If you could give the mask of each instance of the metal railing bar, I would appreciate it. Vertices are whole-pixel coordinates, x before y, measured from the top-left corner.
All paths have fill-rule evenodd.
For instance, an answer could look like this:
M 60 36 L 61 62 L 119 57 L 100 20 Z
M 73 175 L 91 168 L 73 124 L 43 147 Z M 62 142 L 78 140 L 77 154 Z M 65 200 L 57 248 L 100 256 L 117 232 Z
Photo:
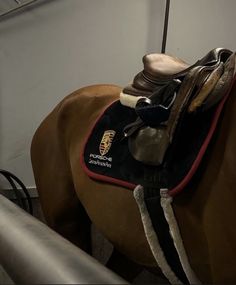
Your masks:
M 166 0 L 165 16 L 164 21 L 163 35 L 162 44 L 161 53 L 165 53 L 166 49 L 167 35 L 168 30 L 169 16 L 170 4 L 170 0 Z
M 93 258 L 75 246 L 52 230 L 44 224 L 21 209 L 2 195 L 0 195 L 0 263 L 5 271 L 16 284 L 128 284 L 126 281 L 105 267 Z

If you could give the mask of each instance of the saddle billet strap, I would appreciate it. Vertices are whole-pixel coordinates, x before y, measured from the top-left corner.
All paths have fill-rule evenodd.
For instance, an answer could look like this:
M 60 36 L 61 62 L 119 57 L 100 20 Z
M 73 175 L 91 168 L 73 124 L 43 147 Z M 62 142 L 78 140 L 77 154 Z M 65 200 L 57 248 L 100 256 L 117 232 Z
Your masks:
M 188 112 L 191 113 L 192 113 L 198 110 L 198 108 L 202 105 L 204 101 L 213 90 L 223 73 L 224 71 L 224 64 L 221 62 L 205 79 L 204 83 L 200 89 L 196 92 L 196 94 L 190 104 L 188 108 Z
M 176 99 L 172 108 L 170 114 L 167 124 L 167 128 L 168 136 L 170 140 L 170 144 L 171 143 L 173 138 L 174 132 L 179 121 L 180 116 L 183 115 L 183 112 L 186 107 L 195 96 L 197 95 L 202 88 L 206 79 L 209 75 L 211 71 L 213 71 L 216 67 L 201 66 L 197 66 L 191 70 L 186 76 L 181 86 Z M 195 91 L 196 86 L 197 90 Z
M 236 53 L 234 53 L 229 57 L 224 66 L 224 71 L 222 75 L 218 81 L 217 82 L 214 88 L 211 92 L 209 96 L 208 95 L 201 107 L 201 111 L 205 111 L 220 102 L 220 101 L 224 96 L 224 95 L 230 87 L 234 77 L 236 60 Z
M 205 66 L 197 66 L 188 73 L 185 78 L 180 88 L 179 93 L 173 106 L 171 110 L 167 125 L 165 137 L 163 141 L 166 143 L 168 137 L 169 141 L 166 146 L 161 148 L 163 152 L 164 149 L 165 153 L 167 149 L 172 142 L 175 132 L 177 125 L 180 124 L 181 116 L 183 119 L 185 110 L 188 106 L 193 97 L 197 95 L 204 85 L 204 81 L 208 78 L 210 71 L 214 72 L 215 69 L 218 70 L 215 66 L 211 67 Z M 193 94 L 195 86 L 199 86 L 197 92 Z M 162 159 L 161 164 L 165 154 L 161 153 L 160 156 Z

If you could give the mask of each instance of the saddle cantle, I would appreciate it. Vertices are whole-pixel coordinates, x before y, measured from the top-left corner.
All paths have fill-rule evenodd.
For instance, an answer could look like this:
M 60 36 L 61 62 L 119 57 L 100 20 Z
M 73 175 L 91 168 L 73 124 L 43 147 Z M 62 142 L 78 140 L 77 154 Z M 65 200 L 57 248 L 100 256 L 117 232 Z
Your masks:
M 143 56 L 144 70 L 136 75 L 132 84 L 124 88 L 120 96 L 120 100 L 121 104 L 135 109 L 137 116 L 137 120 L 126 126 L 124 132 L 129 141 L 129 151 L 135 159 L 146 164 L 153 165 L 161 165 L 168 150 L 173 141 L 178 129 L 181 129 L 181 122 L 189 116 L 194 116 L 196 113 L 203 112 L 215 105 L 221 100 L 230 86 L 234 77 L 235 63 L 235 53 L 227 49 L 221 48 L 217 48 L 212 50 L 194 64 L 190 65 L 180 59 L 162 54 L 152 54 Z

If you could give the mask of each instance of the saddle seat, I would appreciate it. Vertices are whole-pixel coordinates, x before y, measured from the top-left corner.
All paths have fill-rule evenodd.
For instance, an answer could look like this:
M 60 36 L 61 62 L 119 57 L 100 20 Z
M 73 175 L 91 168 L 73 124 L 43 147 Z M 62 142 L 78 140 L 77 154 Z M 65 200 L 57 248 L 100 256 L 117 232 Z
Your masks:
M 145 55 L 143 58 L 144 70 L 150 75 L 154 78 L 169 77 L 181 72 L 187 69 L 187 68 L 191 66 L 182 60 L 176 57 L 171 56 L 164 54 L 148 54 L 150 55 Z
M 191 65 L 178 58 L 163 54 L 151 54 L 143 56 L 143 61 L 144 69 L 135 76 L 132 83 L 123 89 L 120 95 L 120 101 L 122 105 L 135 109 L 137 116 L 136 121 L 126 126 L 123 132 L 130 142 L 128 143 L 130 152 L 135 159 L 146 164 L 155 165 L 162 165 L 165 155 L 173 141 L 177 125 L 179 129 L 182 122 L 187 114 L 192 114 L 206 111 L 217 104 L 224 96 L 231 85 L 234 76 L 235 66 L 235 53 L 227 49 L 221 48 L 216 48 L 207 53 L 202 59 Z

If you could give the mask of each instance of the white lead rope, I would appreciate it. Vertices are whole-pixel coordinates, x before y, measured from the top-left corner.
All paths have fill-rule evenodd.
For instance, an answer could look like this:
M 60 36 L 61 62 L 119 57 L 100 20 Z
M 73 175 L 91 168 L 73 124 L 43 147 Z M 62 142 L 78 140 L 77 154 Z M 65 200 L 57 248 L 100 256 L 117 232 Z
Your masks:
M 171 284 L 183 284 L 179 279 L 171 268 L 166 260 L 165 256 L 159 243 L 157 235 L 153 227 L 152 222 L 145 204 L 144 198 L 143 187 L 139 185 L 134 189 L 134 197 L 138 205 L 146 237 L 153 255 L 158 265 L 167 279 L 168 279 Z M 165 218 L 169 226 L 170 235 L 171 235 L 183 269 L 190 284 L 202 284 L 196 276 L 190 265 L 184 246 L 179 229 L 172 207 L 172 197 L 168 193 L 168 189 L 160 189 L 161 202 L 161 206 L 163 210 Z
M 161 202 L 161 206 L 163 210 L 165 218 L 169 226 L 170 232 L 172 238 L 181 263 L 183 269 L 190 284 L 202 284 L 196 276 L 190 265 L 185 249 L 181 236 L 177 222 L 173 211 L 171 203 L 172 203 L 172 197 L 168 195 L 168 190 L 166 189 L 162 189 L 160 190 Z
M 154 229 L 153 228 L 151 220 L 147 209 L 145 204 L 144 199 L 143 187 L 139 185 L 134 189 L 134 198 L 135 198 L 139 208 L 143 225 L 146 237 L 153 255 L 158 265 L 167 279 L 168 279 L 171 284 L 183 284 L 178 278 L 173 271 L 167 262 L 161 247 L 159 243 L 159 241 Z

